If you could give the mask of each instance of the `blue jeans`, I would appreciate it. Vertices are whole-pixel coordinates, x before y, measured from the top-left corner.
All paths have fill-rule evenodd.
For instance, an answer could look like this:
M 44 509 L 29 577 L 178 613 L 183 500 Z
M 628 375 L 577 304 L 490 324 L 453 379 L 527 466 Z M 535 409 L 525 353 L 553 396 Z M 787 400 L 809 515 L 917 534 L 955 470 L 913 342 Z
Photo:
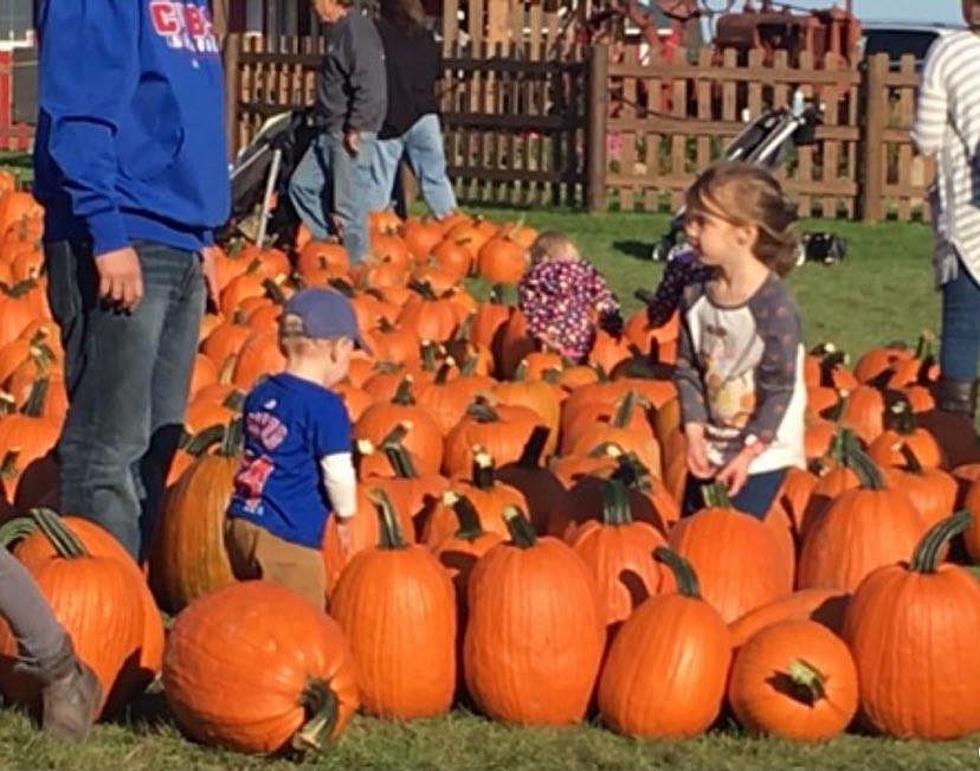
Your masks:
M 784 468 L 773 471 L 750 475 L 742 489 L 730 500 L 733 507 L 760 520 L 764 519 L 785 479 L 788 470 Z M 703 488 L 714 483 L 714 479 L 700 480 L 689 473 L 685 489 L 682 510 L 683 517 L 692 514 L 704 507 Z
M 372 210 L 385 208 L 390 201 L 401 159 L 406 155 L 419 184 L 422 196 L 432 214 L 440 218 L 455 210 L 457 203 L 447 172 L 442 133 L 438 116 L 434 114 L 427 114 L 418 119 L 406 133 L 399 137 L 377 141 L 372 168 L 375 182 L 374 188 L 379 196 L 371 205 Z
M 145 296 L 130 315 L 111 308 L 98 299 L 98 278 L 90 246 L 63 241 L 44 245 L 49 282 L 48 297 L 52 312 L 61 329 L 69 407 L 58 448 L 61 466 L 61 509 L 93 520 L 110 531 L 135 558 L 144 556 L 152 537 L 168 471 L 182 433 L 187 398 L 205 302 L 205 288 L 198 254 L 154 243 L 134 242 L 142 271 Z
M 310 230 L 314 239 L 322 240 L 332 233 L 341 235 L 352 264 L 359 264 L 370 252 L 366 219 L 372 203 L 378 196 L 373 189 L 372 165 L 377 141 L 375 132 L 362 132 L 359 150 L 355 157 L 344 148 L 342 132 L 326 132 L 319 135 L 309 147 L 291 177 L 289 187 L 290 198 L 298 214 Z
M 977 362 L 980 355 L 980 286 L 960 261 L 957 278 L 943 285 L 942 322 L 940 361 L 941 372 L 945 378 L 958 381 L 973 381 L 977 375 Z

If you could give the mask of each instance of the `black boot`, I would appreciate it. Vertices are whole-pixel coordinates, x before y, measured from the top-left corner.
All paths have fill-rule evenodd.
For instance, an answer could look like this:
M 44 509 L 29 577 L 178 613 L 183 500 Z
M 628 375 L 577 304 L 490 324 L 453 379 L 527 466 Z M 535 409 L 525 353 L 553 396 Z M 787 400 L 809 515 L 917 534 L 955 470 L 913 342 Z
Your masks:
M 937 405 L 939 409 L 948 412 L 968 415 L 971 419 L 975 418 L 977 405 L 978 389 L 978 380 L 955 380 L 940 378 L 936 394 Z

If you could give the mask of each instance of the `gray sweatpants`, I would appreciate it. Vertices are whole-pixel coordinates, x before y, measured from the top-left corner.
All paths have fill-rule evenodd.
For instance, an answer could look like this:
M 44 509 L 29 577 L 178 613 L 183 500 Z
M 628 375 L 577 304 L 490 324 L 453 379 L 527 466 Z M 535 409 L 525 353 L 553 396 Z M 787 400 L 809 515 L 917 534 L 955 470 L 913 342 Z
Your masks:
M 26 568 L 6 548 L 0 548 L 0 614 L 7 620 L 18 643 L 24 669 L 43 673 L 63 657 L 66 634 L 63 628 L 54 616 L 49 605 Z

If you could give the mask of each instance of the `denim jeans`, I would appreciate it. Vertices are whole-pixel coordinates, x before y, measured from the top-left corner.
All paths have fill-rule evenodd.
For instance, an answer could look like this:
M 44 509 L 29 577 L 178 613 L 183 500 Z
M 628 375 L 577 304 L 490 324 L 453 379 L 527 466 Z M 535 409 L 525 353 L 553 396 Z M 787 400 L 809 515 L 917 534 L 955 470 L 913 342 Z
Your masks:
M 943 377 L 957 381 L 973 381 L 977 375 L 977 362 L 980 355 L 980 285 L 960 261 L 957 277 L 943 285 L 942 320 L 940 366 Z
M 389 202 L 396 180 L 399 164 L 403 156 L 407 156 L 410 165 L 418 181 L 423 199 L 434 216 L 442 217 L 455 210 L 457 203 L 447 172 L 442 133 L 438 116 L 434 114 L 427 114 L 418 119 L 406 133 L 399 137 L 377 141 L 372 171 L 375 181 L 374 189 L 381 196 L 372 203 L 372 210 L 384 208 Z
M 354 157 L 344 148 L 342 132 L 327 132 L 321 134 L 313 141 L 292 175 L 289 186 L 290 198 L 297 212 L 316 240 L 322 240 L 332 233 L 341 236 L 353 264 L 361 263 L 370 251 L 366 219 L 371 203 L 379 197 L 373 190 L 372 161 L 375 154 L 376 133 L 362 131 L 359 151 Z
M 750 475 L 742 489 L 731 500 L 732 506 L 738 510 L 759 519 L 764 519 L 785 479 L 787 468 Z M 689 474 L 684 494 L 682 513 L 684 517 L 704 508 L 703 487 L 712 484 L 715 480 L 701 480 Z
M 198 254 L 154 243 L 134 242 L 142 270 L 144 296 L 132 314 L 116 310 L 98 299 L 98 279 L 90 245 L 62 241 L 45 245 L 49 304 L 60 329 L 65 353 L 65 376 L 70 405 L 58 447 L 61 470 L 61 510 L 76 513 L 97 522 L 113 534 L 135 558 L 144 556 L 152 537 L 168 471 L 182 432 L 187 398 L 205 300 L 205 288 Z

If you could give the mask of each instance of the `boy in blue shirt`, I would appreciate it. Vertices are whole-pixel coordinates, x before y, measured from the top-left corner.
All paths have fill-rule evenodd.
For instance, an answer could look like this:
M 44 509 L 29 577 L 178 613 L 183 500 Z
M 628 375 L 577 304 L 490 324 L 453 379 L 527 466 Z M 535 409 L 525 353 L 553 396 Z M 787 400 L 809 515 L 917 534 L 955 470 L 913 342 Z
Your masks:
M 242 580 L 261 578 L 285 585 L 311 600 L 319 609 L 324 607 L 326 580 L 321 548 L 329 511 L 338 517 L 338 531 L 344 552 L 350 547 L 347 521 L 356 512 L 356 478 L 351 456 L 351 424 L 345 404 L 328 388 L 346 376 L 354 345 L 364 348 L 352 306 L 344 295 L 329 289 L 305 289 L 287 301 L 279 326 L 279 343 L 287 362 L 284 371 L 257 384 L 244 402 L 245 449 L 225 523 L 225 540 L 235 576 Z

